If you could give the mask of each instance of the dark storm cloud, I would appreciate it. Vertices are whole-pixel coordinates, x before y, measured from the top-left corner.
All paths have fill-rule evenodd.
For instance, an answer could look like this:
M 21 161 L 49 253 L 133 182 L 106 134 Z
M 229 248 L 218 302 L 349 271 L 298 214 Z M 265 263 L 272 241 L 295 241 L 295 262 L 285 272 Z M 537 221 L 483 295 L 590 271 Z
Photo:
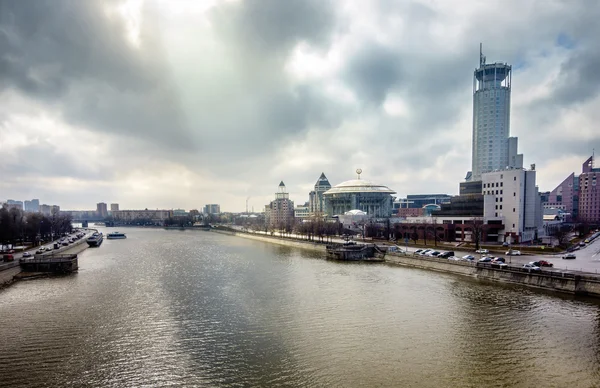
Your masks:
M 164 66 L 160 61 L 160 46 L 153 36 L 145 31 L 142 35 L 141 47 L 133 48 L 125 39 L 126 31 L 120 18 L 107 16 L 104 6 L 119 2 L 38 0 L 34 1 L 19 1 L 3 0 L 0 5 L 0 88 L 16 88 L 31 97 L 61 108 L 65 117 L 73 123 L 86 126 L 101 132 L 121 133 L 132 137 L 160 141 L 183 148 L 189 147 L 191 142 L 184 132 L 184 121 L 179 110 L 177 99 L 171 89 Z
M 566 62 L 561 67 L 561 71 L 559 75 L 559 86 L 556 91 L 554 98 L 556 102 L 562 105 L 571 105 L 581 103 L 597 96 L 600 92 L 600 43 L 594 42 L 596 47 L 585 47 L 579 50 Z
M 400 63 L 397 52 L 383 46 L 370 42 L 364 44 L 362 48 L 349 60 L 345 76 L 348 82 L 353 88 L 358 98 L 367 103 L 379 105 L 384 101 L 389 90 L 396 87 L 401 78 Z

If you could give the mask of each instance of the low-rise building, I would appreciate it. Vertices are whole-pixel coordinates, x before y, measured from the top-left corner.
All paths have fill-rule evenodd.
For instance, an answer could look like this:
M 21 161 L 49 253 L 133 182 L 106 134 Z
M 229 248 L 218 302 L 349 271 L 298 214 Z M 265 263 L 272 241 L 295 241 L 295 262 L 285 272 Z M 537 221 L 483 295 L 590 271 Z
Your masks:
M 169 218 L 173 216 L 173 212 L 169 210 L 149 210 L 121 210 L 113 212 L 113 217 L 114 221 L 119 222 L 123 222 L 127 223 L 134 222 L 138 221 L 143 222 L 147 221 L 160 223 Z
M 498 241 L 505 242 L 528 242 L 541 237 L 543 229 L 543 218 L 541 200 L 536 183 L 536 177 L 535 164 L 530 170 L 520 169 L 508 169 L 490 172 L 482 174 L 482 194 L 484 198 L 484 220 L 490 220 L 499 221 L 504 224 L 504 228 L 498 236 Z

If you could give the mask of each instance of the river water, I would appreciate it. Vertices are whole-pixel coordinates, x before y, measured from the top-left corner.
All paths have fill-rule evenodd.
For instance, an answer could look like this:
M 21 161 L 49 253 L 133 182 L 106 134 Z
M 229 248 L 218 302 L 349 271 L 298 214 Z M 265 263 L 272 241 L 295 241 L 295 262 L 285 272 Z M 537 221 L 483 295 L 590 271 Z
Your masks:
M 594 301 L 562 297 L 525 288 L 485 284 L 456 276 L 380 264 L 351 264 L 326 261 L 316 253 L 207 232 L 126 228 L 127 240 L 105 240 L 100 248 L 90 248 L 79 255 L 80 272 L 69 276 L 19 282 L 0 292 L 0 387 L 34 386 L 157 387 L 161 386 L 246 387 L 600 387 L 600 304 Z

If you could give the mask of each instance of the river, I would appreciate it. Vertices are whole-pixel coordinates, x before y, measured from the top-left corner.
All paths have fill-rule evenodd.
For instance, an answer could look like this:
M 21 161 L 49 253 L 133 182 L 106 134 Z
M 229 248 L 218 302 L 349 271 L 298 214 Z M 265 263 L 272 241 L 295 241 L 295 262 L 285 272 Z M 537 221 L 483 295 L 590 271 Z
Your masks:
M 207 232 L 128 228 L 126 240 L 105 240 L 100 248 L 90 248 L 79 254 L 79 272 L 69 276 L 23 281 L 0 291 L 0 387 L 63 387 L 67 386 L 124 387 L 186 386 L 217 387 L 564 387 L 600 387 L 600 304 L 592 300 L 565 297 L 520 287 L 486 284 L 455 276 L 382 264 L 353 264 L 325 261 L 317 253 Z

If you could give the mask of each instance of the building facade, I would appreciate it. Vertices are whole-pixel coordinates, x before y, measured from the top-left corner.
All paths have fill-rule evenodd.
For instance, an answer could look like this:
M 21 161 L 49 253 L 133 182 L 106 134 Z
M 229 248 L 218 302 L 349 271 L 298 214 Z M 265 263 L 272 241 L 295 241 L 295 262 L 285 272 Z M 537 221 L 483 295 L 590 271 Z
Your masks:
M 275 199 L 268 205 L 266 205 L 265 210 L 266 223 L 273 228 L 279 228 L 281 229 L 289 227 L 294 223 L 294 202 L 289 199 L 289 194 L 283 181 L 281 181 L 279 185 L 277 193 L 275 195 Z
M 216 215 L 221 213 L 219 204 L 208 204 L 204 206 L 203 214 L 208 215 Z
M 111 205 L 110 203 L 110 208 L 111 212 L 119 211 L 119 204 L 117 203 L 112 203 Z
M 600 222 L 600 192 L 598 189 L 597 183 L 600 179 L 600 168 L 594 168 L 594 158 L 592 155 L 582 166 L 582 172 L 579 177 L 579 190 L 578 203 L 579 207 L 578 212 L 578 220 L 582 222 L 595 223 Z
M 490 220 L 499 221 L 504 224 L 504 229 L 498 234 L 498 241 L 507 242 L 528 242 L 541 237 L 543 224 L 543 216 L 541 200 L 536 183 L 536 172 L 533 165 L 531 170 L 517 169 L 512 169 L 483 173 L 482 178 L 482 192 L 484 199 L 484 221 Z
M 323 172 L 314 186 L 314 190 L 309 193 L 309 212 L 314 215 L 315 214 L 323 214 L 325 211 L 325 202 L 323 194 L 330 189 L 331 189 L 331 185 L 326 177 Z
M 116 211 L 112 214 L 114 221 L 127 222 L 137 222 L 135 221 L 144 222 L 149 221 L 153 222 L 160 223 L 169 218 L 172 217 L 172 211 L 168 210 L 149 210 L 120 210 Z
M 509 138 L 510 130 L 510 111 L 512 67 L 505 63 L 486 64 L 486 60 L 480 50 L 480 66 L 474 71 L 473 80 L 473 127 L 472 150 L 472 171 L 466 175 L 468 181 L 480 181 L 482 174 L 490 171 L 507 169 L 506 167 L 523 168 L 523 156 L 517 153 L 518 142 L 517 138 Z
M 107 217 L 108 215 L 107 204 L 102 202 L 101 203 L 97 203 L 97 207 L 96 211 L 99 217 Z
M 29 212 L 39 212 L 39 199 L 32 199 L 31 201 L 27 201 L 27 199 L 24 203 L 24 211 Z
M 391 196 L 396 192 L 383 185 L 377 184 L 360 179 L 345 181 L 333 187 L 323 194 L 325 201 L 325 213 L 330 216 L 341 215 L 352 210 L 360 210 L 366 213 L 371 217 L 391 217 L 393 210 L 393 206 L 394 198 Z
M 294 210 L 294 216 L 296 219 L 300 219 L 300 220 L 309 218 L 311 214 L 309 204 L 305 203 L 304 205 L 297 205 Z

